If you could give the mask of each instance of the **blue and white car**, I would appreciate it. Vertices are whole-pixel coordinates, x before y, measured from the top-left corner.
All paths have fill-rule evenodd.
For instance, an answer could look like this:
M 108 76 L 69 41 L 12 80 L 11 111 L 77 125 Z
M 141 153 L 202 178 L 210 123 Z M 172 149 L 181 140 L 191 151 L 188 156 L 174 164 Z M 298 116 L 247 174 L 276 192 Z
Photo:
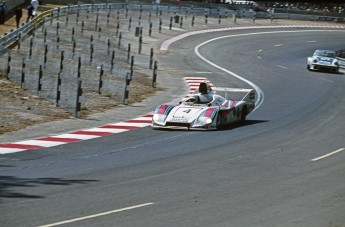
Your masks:
M 315 51 L 312 57 L 308 57 L 307 62 L 307 69 L 310 70 L 328 70 L 338 74 L 339 71 L 339 63 L 337 59 L 336 60 L 336 55 L 335 51 L 327 50 L 315 50 Z

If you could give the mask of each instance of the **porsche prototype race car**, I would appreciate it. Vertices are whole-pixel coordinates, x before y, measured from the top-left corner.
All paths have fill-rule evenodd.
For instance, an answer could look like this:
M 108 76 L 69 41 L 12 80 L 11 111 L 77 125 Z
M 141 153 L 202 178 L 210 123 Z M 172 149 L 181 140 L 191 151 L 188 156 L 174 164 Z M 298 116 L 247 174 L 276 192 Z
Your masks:
M 155 110 L 152 119 L 152 127 L 155 129 L 159 128 L 182 127 L 190 129 L 197 129 L 216 130 L 230 123 L 235 122 L 245 121 L 247 115 L 253 111 L 255 107 L 255 90 L 251 89 L 216 87 L 212 88 L 207 82 L 201 82 L 198 89 L 192 94 L 183 99 L 178 105 L 172 105 L 166 104 L 158 106 Z M 237 96 L 241 97 L 238 100 L 229 98 Z
M 307 69 L 310 70 L 329 70 L 335 73 L 339 73 L 339 63 L 336 57 L 335 51 L 327 50 L 316 50 L 313 55 L 312 57 L 308 57 L 307 62 Z

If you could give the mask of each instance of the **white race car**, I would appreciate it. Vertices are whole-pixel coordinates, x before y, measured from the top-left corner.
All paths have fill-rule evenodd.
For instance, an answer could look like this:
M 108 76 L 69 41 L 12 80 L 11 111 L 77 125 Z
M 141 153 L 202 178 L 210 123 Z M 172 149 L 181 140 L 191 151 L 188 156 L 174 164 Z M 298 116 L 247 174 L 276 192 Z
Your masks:
M 161 128 L 180 127 L 200 129 L 211 129 L 215 130 L 233 122 L 245 121 L 247 115 L 253 111 L 255 107 L 255 90 L 251 89 L 232 88 L 216 87 L 212 88 L 207 82 L 201 82 L 198 90 L 184 99 L 177 105 L 168 105 L 170 104 L 159 105 L 154 112 L 152 119 L 152 126 L 154 129 Z M 228 98 L 231 97 L 235 97 L 237 96 L 241 97 L 237 100 Z M 219 94 L 223 92 L 223 96 Z
M 327 50 L 316 50 L 313 55 L 312 57 L 308 57 L 307 62 L 307 69 L 310 70 L 329 70 L 335 73 L 339 73 L 339 63 L 336 57 L 335 51 Z

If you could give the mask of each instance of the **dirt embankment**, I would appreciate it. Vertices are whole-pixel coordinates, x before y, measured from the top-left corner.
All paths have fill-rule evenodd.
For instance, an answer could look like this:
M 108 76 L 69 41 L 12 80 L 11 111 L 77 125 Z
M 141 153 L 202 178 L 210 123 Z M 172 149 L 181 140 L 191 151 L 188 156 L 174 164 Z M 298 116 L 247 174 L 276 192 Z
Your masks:
M 31 125 L 57 120 L 62 119 L 73 118 L 74 114 L 61 107 L 56 107 L 55 104 L 41 98 L 7 79 L 4 75 L 0 75 L 0 135 L 19 130 Z M 81 107 L 81 116 L 84 117 L 94 113 L 101 112 L 114 107 L 122 103 L 117 103 L 110 97 L 94 92 L 84 92 L 83 95 L 87 96 L 87 103 Z M 149 96 L 153 95 L 156 91 L 161 89 L 152 88 L 150 79 L 144 75 L 139 77 L 131 82 L 131 90 L 129 104 L 142 101 Z M 0 25 L 0 36 L 2 36 L 16 27 L 14 15 L 6 21 L 4 25 Z M 46 10 L 50 8 L 56 8 L 56 5 L 43 5 L 41 9 Z M 26 20 L 26 10 L 23 9 L 22 23 Z

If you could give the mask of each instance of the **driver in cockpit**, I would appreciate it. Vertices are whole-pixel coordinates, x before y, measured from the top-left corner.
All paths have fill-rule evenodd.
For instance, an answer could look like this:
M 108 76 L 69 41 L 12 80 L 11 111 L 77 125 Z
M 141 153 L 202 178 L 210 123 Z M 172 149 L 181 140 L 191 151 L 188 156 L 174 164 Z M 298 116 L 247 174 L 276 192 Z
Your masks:
M 201 82 L 199 86 L 199 93 L 193 95 L 188 98 L 185 102 L 188 104 L 206 104 L 212 102 L 213 98 L 213 96 L 212 89 L 210 85 L 204 82 Z
M 193 95 L 189 97 L 187 97 L 189 98 L 185 100 L 184 103 L 187 104 L 191 105 L 192 104 L 197 104 L 199 103 L 199 99 L 198 95 Z
M 201 82 L 199 86 L 199 90 L 200 94 L 198 94 L 199 99 L 199 103 L 202 104 L 208 103 L 212 102 L 213 98 L 213 96 L 212 89 L 210 85 L 204 82 Z

